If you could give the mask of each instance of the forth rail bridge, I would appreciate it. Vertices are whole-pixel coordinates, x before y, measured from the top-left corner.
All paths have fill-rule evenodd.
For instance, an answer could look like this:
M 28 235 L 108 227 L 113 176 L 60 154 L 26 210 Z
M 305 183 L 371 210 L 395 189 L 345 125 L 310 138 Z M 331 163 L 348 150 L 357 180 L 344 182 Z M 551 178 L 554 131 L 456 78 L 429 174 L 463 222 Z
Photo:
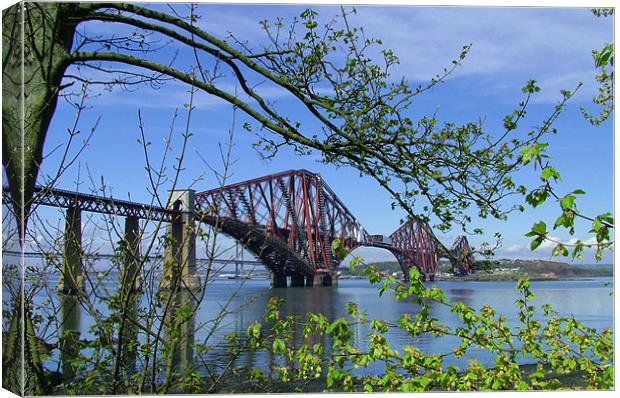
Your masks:
M 413 218 L 403 224 L 388 236 L 369 234 L 320 176 L 306 170 L 290 170 L 200 192 L 188 189 L 171 191 L 167 207 L 156 206 L 95 195 L 45 187 L 37 187 L 32 200 L 34 204 L 66 208 L 66 218 L 60 290 L 69 294 L 83 284 L 81 212 L 91 212 L 125 217 L 124 245 L 130 257 L 123 263 L 131 281 L 139 281 L 131 276 L 139 272 L 140 243 L 139 238 L 139 220 L 168 222 L 167 232 L 171 242 L 166 247 L 166 263 L 175 265 L 164 269 L 164 280 L 180 279 L 185 287 L 194 288 L 199 286 L 196 276 L 196 261 L 195 226 L 197 222 L 207 224 L 238 241 L 264 264 L 271 273 L 272 287 L 286 287 L 289 278 L 291 287 L 314 286 L 319 285 L 328 286 L 336 283 L 339 261 L 332 249 L 332 243 L 338 239 L 345 248 L 353 249 L 362 245 L 387 249 L 397 258 L 406 279 L 412 267 L 417 267 L 423 278 L 433 280 L 441 257 L 450 259 L 454 272 L 462 274 L 469 272 L 474 261 L 467 239 L 463 236 L 458 236 L 449 250 L 435 236 L 426 222 Z M 7 189 L 3 189 L 3 204 L 12 201 Z

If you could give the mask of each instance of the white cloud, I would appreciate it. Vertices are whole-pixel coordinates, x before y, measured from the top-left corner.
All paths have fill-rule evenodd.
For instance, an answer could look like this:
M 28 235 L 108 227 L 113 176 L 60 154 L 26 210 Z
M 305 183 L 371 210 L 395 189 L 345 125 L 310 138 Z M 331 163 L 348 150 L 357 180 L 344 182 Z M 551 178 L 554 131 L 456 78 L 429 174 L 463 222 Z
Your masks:
M 524 251 L 525 247 L 522 245 L 517 244 L 513 244 L 511 245 L 506 247 L 502 249 L 501 248 L 501 252 L 508 254 L 521 253 Z
M 602 46 L 603 42 L 611 40 L 612 21 L 594 18 L 587 9 L 546 8 L 542 9 L 489 7 L 430 7 L 362 6 L 350 20 L 351 25 L 362 26 L 367 35 L 383 39 L 384 47 L 393 49 L 402 62 L 395 71 L 396 78 L 402 75 L 413 81 L 428 81 L 458 56 L 463 45 L 473 43 L 470 54 L 453 75 L 452 79 L 473 78 L 489 94 L 513 97 L 515 93 L 530 77 L 538 80 L 543 92 L 533 98 L 533 102 L 555 102 L 560 98 L 559 89 L 573 89 L 578 82 L 585 82 L 575 101 L 589 101 L 596 91 L 591 50 Z M 225 39 L 231 31 L 242 41 L 248 40 L 254 50 L 260 48 L 260 43 L 267 43 L 267 38 L 259 23 L 263 18 L 272 20 L 281 15 L 289 22 L 306 6 L 201 5 L 199 26 L 219 39 Z M 186 89 L 167 90 L 140 90 L 141 106 L 173 108 L 187 101 Z M 136 104 L 135 97 L 118 90 L 101 96 L 101 105 Z M 197 95 L 196 101 L 198 108 L 209 109 L 227 103 L 211 95 Z M 281 90 L 267 86 L 258 89 L 268 100 L 278 99 L 285 95 Z M 338 7 L 316 7 L 321 20 L 326 20 L 339 12 Z M 88 23 L 87 28 L 97 33 L 110 24 Z M 233 87 L 229 81 L 221 86 L 230 91 Z M 227 72 L 226 80 L 230 81 L 231 73 Z M 127 30 L 120 25 L 119 31 Z
M 571 257 L 552 257 L 552 251 L 558 243 L 562 243 L 569 249 L 569 253 L 572 253 L 572 246 L 579 240 L 573 237 L 567 240 L 554 236 L 549 236 L 547 240 L 544 240 L 536 250 L 531 251 L 529 242 L 526 244 L 513 244 L 499 248 L 495 254 L 495 258 L 524 259 L 551 259 L 557 261 L 565 261 L 569 262 L 573 261 Z M 584 248 L 583 253 L 583 258 L 582 263 L 595 263 L 594 254 L 595 250 L 590 248 Z M 588 246 L 596 243 L 596 237 L 591 237 L 581 241 Z M 606 251 L 604 255 L 603 262 L 609 262 L 613 261 L 612 253 Z
M 493 93 L 495 85 L 514 84 L 523 85 L 527 79 L 533 78 L 539 80 L 544 88 L 550 90 L 550 95 L 540 96 L 539 101 L 556 101 L 561 88 L 572 88 L 580 81 L 593 81 L 594 73 L 591 50 L 600 47 L 605 40 L 611 40 L 611 22 L 593 17 L 587 9 L 558 9 L 451 7 L 434 8 L 424 7 L 364 7 L 359 9 L 357 22 L 375 35 L 383 39 L 386 47 L 393 48 L 401 60 L 400 72 L 413 80 L 427 80 L 447 66 L 459 53 L 462 45 L 473 44 L 470 54 L 455 74 L 455 78 L 474 76 L 490 79 L 479 82 Z

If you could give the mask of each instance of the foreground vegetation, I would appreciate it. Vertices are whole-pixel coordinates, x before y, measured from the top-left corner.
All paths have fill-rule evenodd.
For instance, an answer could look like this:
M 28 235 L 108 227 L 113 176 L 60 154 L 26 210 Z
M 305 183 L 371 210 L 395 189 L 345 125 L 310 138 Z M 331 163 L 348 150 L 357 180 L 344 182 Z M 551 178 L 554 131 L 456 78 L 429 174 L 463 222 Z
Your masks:
M 528 390 L 568 388 L 578 386 L 573 382 L 563 386 L 558 377 L 580 375 L 582 386 L 592 389 L 613 389 L 613 352 L 612 333 L 608 329 L 598 332 L 571 317 L 561 317 L 547 304 L 536 310 L 531 304 L 534 295 L 525 279 L 517 283 L 521 298 L 516 303 L 520 325 L 509 326 L 504 315 L 498 314 L 488 304 L 476 310 L 460 302 L 449 304 L 440 288 L 425 288 L 416 269 L 411 270 L 411 284 L 404 284 L 370 266 L 364 270 L 371 283 L 379 284 L 379 295 L 391 289 L 398 300 L 411 300 L 421 306 L 417 314 L 405 314 L 395 323 L 379 319 L 366 319 L 365 312 L 354 303 L 347 303 L 349 319 L 342 318 L 331 321 L 319 314 L 310 314 L 303 324 L 304 343 L 296 348 L 292 343 L 292 327 L 300 319 L 280 314 L 277 301 L 272 302 L 266 320 L 274 322 L 268 329 L 271 335 L 264 335 L 259 323 L 247 329 L 251 344 L 256 349 L 272 350 L 282 361 L 282 367 L 275 367 L 282 381 L 319 378 L 323 373 L 327 372 L 326 387 L 340 391 L 374 391 Z M 415 347 L 415 339 L 423 334 L 458 337 L 459 343 L 450 352 L 427 354 Z M 474 359 L 464 368 L 453 365 L 444 366 L 447 357 L 461 358 L 471 347 L 478 347 L 493 354 L 495 358 L 493 367 L 486 367 Z M 431 308 L 436 305 L 447 306 L 461 318 L 462 326 L 451 328 L 431 316 Z M 353 338 L 353 327 L 359 323 L 369 323 L 371 330 L 368 347 L 357 347 Z M 411 338 L 413 343 L 397 347 L 390 346 L 385 335 L 392 328 L 403 329 Z M 385 366 L 384 374 L 355 377 L 352 372 L 378 362 Z M 309 343 L 312 335 L 324 333 L 331 337 L 332 345 L 328 347 Z M 536 363 L 534 371 L 523 372 L 518 363 L 525 358 Z M 330 354 L 327 361 L 322 360 L 322 354 L 329 349 Z M 265 377 L 259 370 L 256 377 Z
M 460 302 L 450 303 L 438 287 L 426 288 L 414 268 L 410 273 L 411 283 L 403 283 L 371 266 L 365 266 L 365 275 L 378 289 L 378 295 L 393 293 L 396 300 L 408 300 L 418 305 L 418 311 L 403 314 L 398 320 L 369 319 L 363 308 L 352 302 L 346 304 L 348 316 L 331 320 L 324 314 L 309 313 L 304 317 L 289 315 L 282 311 L 283 300 L 276 296 L 270 300 L 263 320 L 253 322 L 242 336 L 236 332 L 227 335 L 228 354 L 218 360 L 220 371 L 205 376 L 200 357 L 209 348 L 197 346 L 197 356 L 184 368 L 173 368 L 164 381 L 167 393 L 292 392 L 456 391 L 580 389 L 614 389 L 613 336 L 610 329 L 598 331 L 585 325 L 571 316 L 561 316 L 548 304 L 536 309 L 531 303 L 534 296 L 526 279 L 516 284 L 520 297 L 515 303 L 519 321 L 512 325 L 503 314 L 498 314 L 489 304 L 475 309 Z M 114 342 L 80 341 L 79 355 L 73 361 L 79 370 L 73 379 L 62 383 L 62 374 L 51 373 L 42 366 L 35 372 L 46 394 L 110 394 L 112 386 L 107 376 L 113 371 L 113 363 L 106 360 Z M 456 342 L 450 351 L 426 353 L 416 347 L 416 340 L 422 336 L 453 336 Z M 495 358 L 490 366 L 474 358 L 462 367 L 450 363 L 450 359 L 463 357 L 473 348 L 483 349 Z M 461 319 L 460 325 L 451 328 L 432 316 L 434 306 L 446 306 Z M 262 353 L 269 355 L 269 363 L 261 367 L 236 365 L 234 360 L 244 355 L 256 355 Z M 127 393 L 137 391 L 145 370 L 137 369 L 124 383 Z M 191 309 L 181 305 L 172 321 L 180 331 L 190 318 Z M 389 344 L 388 333 L 396 329 L 406 332 L 410 340 L 401 346 Z M 362 324 L 370 328 L 367 345 L 360 345 L 353 332 Z M 368 367 L 381 365 L 385 370 L 378 374 Z M 27 348 L 37 348 L 36 342 L 29 342 Z M 170 348 L 163 348 L 162 356 L 166 354 Z M 142 345 L 135 341 L 135 347 Z
M 88 98 L 90 84 L 127 87 L 143 84 L 157 87 L 172 78 L 190 87 L 186 128 L 180 133 L 171 128 L 170 136 L 181 136 L 180 151 L 174 153 L 171 176 L 149 163 L 148 140 L 142 119 L 138 124 L 155 204 L 167 202 L 156 193 L 176 188 L 190 131 L 193 94 L 200 89 L 223 100 L 246 115 L 243 127 L 256 138 L 256 148 L 268 159 L 287 146 L 299 154 L 317 154 L 323 162 L 337 166 L 350 166 L 375 180 L 409 216 L 429 221 L 434 216 L 437 228 L 446 229 L 456 225 L 468 229 L 472 215 L 504 219 L 513 211 L 524 211 L 526 206 L 505 204 L 504 197 L 521 194 L 525 205 L 535 207 L 554 199 L 561 213 L 553 223 L 537 222 L 528 233 L 533 251 L 551 237 L 549 229 L 565 229 L 573 237 L 576 217 L 589 220 L 595 244 L 585 239 L 572 245 L 556 241 L 553 255 L 579 257 L 587 247 L 596 250 L 597 259 L 611 246 L 612 214 L 582 215 L 575 201 L 584 191 L 557 192 L 560 173 L 551 165 L 547 137 L 557 131 L 552 127 L 574 93 L 564 89 L 557 105 L 549 108 L 547 116 L 522 126 L 530 100 L 541 90 L 534 80 L 526 82 L 515 108 L 496 131 L 486 132 L 477 117 L 460 125 L 441 121 L 433 114 L 412 120 L 410 107 L 417 97 L 444 80 L 465 58 L 471 46 L 465 44 L 451 66 L 423 86 L 392 77 L 391 70 L 399 61 L 395 54 L 348 22 L 355 12 L 345 10 L 324 24 L 313 10 L 305 10 L 290 25 L 281 20 L 261 22 L 267 36 L 264 43 L 242 43 L 233 36 L 222 40 L 199 28 L 195 6 L 172 10 L 123 3 L 25 3 L 7 10 L 3 16 L 3 164 L 13 201 L 13 236 L 22 244 L 25 236 L 36 236 L 47 227 L 30 213 L 35 182 L 53 186 L 82 152 L 70 147 L 82 130 L 94 132 L 95 128 L 69 128 L 64 152 L 78 154 L 61 159 L 56 175 L 39 176 L 44 144 L 59 98 L 65 97 L 75 104 L 77 117 L 88 108 L 81 102 Z M 379 287 L 379 295 L 392 290 L 397 298 L 417 303 L 419 310 L 396 321 L 369 318 L 354 302 L 347 305 L 349 317 L 329 320 L 324 314 L 309 314 L 304 319 L 283 314 L 279 300 L 271 301 L 264 322 L 254 322 L 243 337 L 234 333 L 228 336 L 229 353 L 205 377 L 201 359 L 214 341 L 192 342 L 196 354 L 185 368 L 172 366 L 189 342 L 186 333 L 202 303 L 202 295 L 190 303 L 155 293 L 156 279 L 140 266 L 149 277 L 148 308 L 135 310 L 136 291 L 79 291 L 71 298 L 93 318 L 89 341 L 66 325 L 64 309 L 31 306 L 31 298 L 46 285 L 25 292 L 25 285 L 14 282 L 4 303 L 3 386 L 21 394 L 137 394 L 196 393 L 226 391 L 227 383 L 242 378 L 241 391 L 268 391 L 273 385 L 318 385 L 333 391 L 523 390 L 563 389 L 562 376 L 578 376 L 583 389 L 609 389 L 614 387 L 612 332 L 593 330 L 572 317 L 561 317 L 550 307 L 535 308 L 530 304 L 534 294 L 525 279 L 517 283 L 519 325 L 511 325 L 491 307 L 472 308 L 462 303 L 447 303 L 440 289 L 423 287 L 414 268 L 407 285 L 369 265 L 363 274 Z M 589 121 L 602 123 L 613 110 L 613 45 L 594 53 L 602 91 L 595 103 L 604 107 L 600 116 L 587 114 Z M 414 344 L 421 335 L 452 336 L 459 341 L 450 352 L 422 353 Z M 463 368 L 445 363 L 448 357 L 461 358 L 472 346 L 487 351 L 496 359 L 489 368 L 474 360 Z M 268 369 L 236 367 L 233 362 L 243 354 L 265 352 L 274 358 Z M 266 80 L 298 105 L 290 108 L 277 107 L 259 87 Z M 432 306 L 448 306 L 463 322 L 454 329 L 432 317 Z M 184 50 L 191 69 L 161 54 L 161 41 Z M 520 186 L 512 177 L 531 165 L 539 178 L 537 187 Z M 393 348 L 385 335 L 396 327 L 410 335 L 410 344 Z M 370 325 L 369 344 L 361 348 L 355 343 L 353 329 L 360 324 Z M 45 369 L 50 349 L 66 354 L 59 370 Z M 385 367 L 382 374 L 353 375 L 377 362 Z M 114 27 L 131 25 L 136 30 L 119 38 Z M 99 21 L 111 29 L 89 31 L 87 21 Z M 535 363 L 533 371 L 524 373 L 519 364 L 524 358 Z M 223 308 L 220 316 L 206 326 L 216 329 L 228 310 Z M 116 235 L 110 233 L 110 245 L 123 254 Z M 41 341 L 44 329 L 58 341 Z M 232 79 L 220 80 L 222 67 Z M 82 74 L 80 68 L 90 67 L 96 72 Z M 317 125 L 308 129 L 306 115 Z M 32 77 L 22 86 L 22 73 Z M 2 270 L 19 274 L 34 270 Z M 316 343 L 329 336 L 330 345 Z M 56 263 L 51 269 L 56 273 L 63 267 Z M 124 278 L 118 286 L 131 286 Z M 419 215 L 420 202 L 427 204 Z

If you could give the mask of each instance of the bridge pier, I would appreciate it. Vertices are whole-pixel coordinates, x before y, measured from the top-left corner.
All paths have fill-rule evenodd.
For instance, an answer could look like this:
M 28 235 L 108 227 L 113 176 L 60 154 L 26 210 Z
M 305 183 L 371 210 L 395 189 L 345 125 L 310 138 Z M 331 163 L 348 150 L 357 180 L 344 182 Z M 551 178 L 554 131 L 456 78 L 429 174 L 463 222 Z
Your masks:
M 298 274 L 293 274 L 291 277 L 291 281 L 290 286 L 293 287 L 304 287 L 305 285 L 305 279 L 304 275 Z
M 80 336 L 80 307 L 78 299 L 75 295 L 68 295 L 60 292 L 59 299 L 61 306 L 61 319 L 59 343 L 60 355 L 63 382 L 67 383 L 72 381 L 76 375 L 75 367 L 70 363 L 79 356 L 80 348 L 79 342 Z
M 322 281 L 321 285 L 324 286 L 337 286 L 338 284 L 338 277 L 336 272 L 332 272 L 328 273 L 322 274 Z
M 140 290 L 141 284 L 139 276 L 140 241 L 139 220 L 137 216 L 128 216 L 125 220 L 124 247 L 123 248 L 123 268 L 121 276 L 121 285 L 124 291 L 129 292 L 136 292 Z
M 320 274 L 315 274 L 311 276 L 306 276 L 305 279 L 306 284 L 304 285 L 307 287 L 320 286 L 322 283 L 322 278 Z
M 307 287 L 316 286 L 338 286 L 338 277 L 336 273 L 326 273 L 318 272 L 313 275 L 305 277 L 306 285 Z M 291 287 L 294 286 L 304 286 L 300 284 L 298 285 L 294 285 L 291 283 Z M 291 282 L 294 280 L 291 277 Z
M 170 302 L 164 320 L 164 337 L 169 347 L 166 360 L 166 365 L 171 373 L 184 371 L 192 361 L 194 355 L 195 333 L 195 307 L 196 303 L 188 289 L 185 289 L 174 292 L 170 291 L 165 293 L 164 300 Z M 190 315 L 180 315 L 178 311 L 181 308 L 190 308 Z
M 187 289 L 193 290 L 201 287 L 196 276 L 196 256 L 194 220 L 195 220 L 195 190 L 173 190 L 169 192 L 169 208 L 182 212 L 168 227 L 167 236 L 169 240 L 165 250 L 164 271 L 163 278 L 159 288 L 172 290 Z
M 285 274 L 283 273 L 278 273 L 272 272 L 271 275 L 271 287 L 274 288 L 286 288 L 287 286 L 287 278 Z
M 138 329 L 134 322 L 138 319 L 139 298 L 137 293 L 141 291 L 140 266 L 140 239 L 139 218 L 135 216 L 127 216 L 125 219 L 125 225 L 124 240 L 122 250 L 122 269 L 119 284 L 121 291 L 122 300 L 128 304 L 125 320 L 117 338 L 120 340 L 121 352 L 119 360 L 119 365 L 124 372 L 133 372 L 136 368 L 137 351 L 134 343 L 137 341 Z
M 81 234 L 81 210 L 76 206 L 67 209 L 64 240 L 64 249 L 61 267 L 61 274 L 58 287 L 60 292 L 66 295 L 76 295 L 83 286 L 84 280 L 84 272 L 82 260 Z

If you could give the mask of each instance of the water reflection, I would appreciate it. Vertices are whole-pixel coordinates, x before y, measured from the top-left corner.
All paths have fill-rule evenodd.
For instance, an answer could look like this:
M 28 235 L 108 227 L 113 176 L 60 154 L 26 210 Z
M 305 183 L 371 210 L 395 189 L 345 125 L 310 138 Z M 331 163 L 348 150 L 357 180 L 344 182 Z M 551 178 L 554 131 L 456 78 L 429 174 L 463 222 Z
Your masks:
M 177 372 L 189 367 L 194 356 L 195 324 L 195 316 L 196 302 L 194 293 L 184 289 L 176 292 L 167 292 L 163 293 L 163 302 L 167 303 L 164 326 L 166 347 L 169 360 L 167 365 L 171 368 L 170 371 Z
M 451 297 L 451 301 L 454 302 L 460 301 L 461 302 L 468 306 L 471 306 L 472 298 L 475 293 L 474 289 L 462 288 L 452 288 L 447 290 L 443 292 L 447 294 Z
M 121 367 L 122 371 L 129 375 L 137 370 L 138 350 L 137 352 L 139 324 L 140 323 L 139 312 L 139 296 L 132 294 L 127 300 L 127 305 L 121 329 L 119 332 L 120 346 L 122 351 L 121 353 L 119 366 Z
M 269 289 L 269 280 L 255 279 L 242 282 L 237 280 L 217 280 L 209 285 L 202 301 L 198 303 L 191 292 L 181 291 L 163 298 L 166 324 L 164 330 L 166 367 L 172 374 L 188 367 L 196 367 L 204 375 L 216 373 L 221 364 L 231 359 L 226 335 L 235 331 L 243 341 L 248 325 L 257 320 L 263 322 L 266 329 L 271 327 L 263 319 L 269 298 L 280 297 L 285 300 L 280 308 L 281 316 L 295 315 L 304 321 L 308 312 L 324 314 L 329 321 L 348 316 L 345 304 L 349 302 L 356 303 L 360 310 L 366 311 L 368 320 L 376 318 L 396 323 L 403 314 L 408 313 L 414 318 L 420 308 L 414 302 L 407 300 L 397 301 L 390 292 L 379 297 L 376 287 L 363 280 L 341 280 L 339 287 Z M 613 325 L 613 297 L 609 295 L 613 290 L 611 278 L 594 278 L 590 280 L 545 282 L 532 282 L 532 288 L 536 295 L 534 304 L 538 309 L 542 304 L 549 303 L 563 315 L 575 314 L 576 318 L 599 330 Z M 508 324 L 515 326 L 518 322 L 517 312 L 513 303 L 519 298 L 513 282 L 446 282 L 435 282 L 446 294 L 449 303 L 460 301 L 476 309 L 490 303 L 499 313 L 506 315 Z M 65 380 L 75 377 L 75 368 L 70 364 L 77 354 L 75 347 L 78 338 L 89 339 L 88 327 L 94 323 L 87 312 L 80 314 L 80 307 L 75 297 L 58 294 L 57 299 L 62 306 L 60 359 Z M 123 339 L 123 366 L 128 374 L 140 368 L 136 352 L 131 343 L 138 339 L 142 345 L 146 336 L 137 330 L 132 319 L 140 319 L 140 307 L 145 308 L 149 300 L 144 295 L 135 298 L 127 313 L 128 320 Z M 401 330 L 392 328 L 386 336 L 389 343 L 402 352 L 402 345 L 412 345 L 427 353 L 448 352 L 460 343 L 453 337 L 436 338 L 428 334 L 413 338 Z M 258 367 L 267 370 L 275 363 L 272 353 L 268 352 L 246 352 L 234 359 L 233 367 Z M 460 321 L 448 306 L 434 305 L 429 316 L 452 328 L 459 327 Z M 488 352 L 473 349 L 462 359 L 446 358 L 446 364 L 454 363 L 463 366 L 471 358 L 491 365 L 493 359 Z M 354 345 L 361 349 L 366 349 L 370 327 L 367 323 L 353 326 Z M 327 335 L 311 337 L 308 342 L 310 348 L 315 344 L 323 345 L 327 356 L 332 345 Z M 295 344 L 303 343 L 303 333 L 299 326 L 293 330 Z M 362 372 L 380 372 L 383 364 L 374 364 Z M 155 322 L 151 327 L 157 329 L 159 323 Z
M 62 365 L 63 382 L 69 382 L 75 378 L 75 366 L 71 363 L 79 356 L 79 341 L 82 328 L 81 325 L 81 312 L 78 298 L 73 295 L 67 295 L 59 293 L 58 297 L 61 305 L 61 317 L 59 346 L 60 352 L 60 358 Z

